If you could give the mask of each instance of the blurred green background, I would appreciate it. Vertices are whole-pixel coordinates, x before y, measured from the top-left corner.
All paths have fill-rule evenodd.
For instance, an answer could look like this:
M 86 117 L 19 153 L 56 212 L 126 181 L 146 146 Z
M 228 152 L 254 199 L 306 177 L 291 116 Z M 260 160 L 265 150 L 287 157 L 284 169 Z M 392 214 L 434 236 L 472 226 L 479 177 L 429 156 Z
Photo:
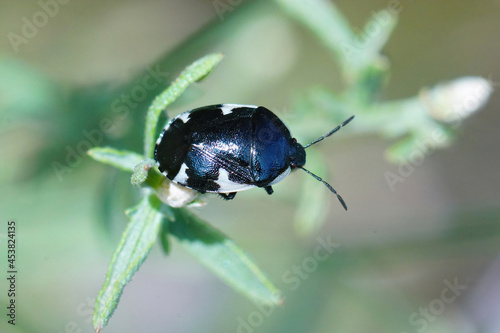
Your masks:
M 0 209 L 2 221 L 1 253 L 6 253 L 6 221 L 14 219 L 17 224 L 17 262 L 19 267 L 16 327 L 8 325 L 2 309 L 1 332 L 91 332 L 94 300 L 103 282 L 107 267 L 127 221 L 123 210 L 137 202 L 137 193 L 130 189 L 129 175 L 98 163 L 77 152 L 86 150 L 87 134 L 104 126 L 103 119 L 110 119 L 113 126 L 98 143 L 140 152 L 147 104 L 188 64 L 209 52 L 224 52 L 225 59 L 206 80 L 190 88 L 168 112 L 172 115 L 199 106 L 220 103 L 256 104 L 268 107 L 282 117 L 293 132 L 303 133 L 300 121 L 294 122 L 293 100 L 310 87 L 321 84 L 334 91 L 342 89 L 338 66 L 313 34 L 272 1 L 96 1 L 61 3 L 51 17 L 14 46 L 11 33 L 21 35 L 26 19 L 31 20 L 48 2 L 8 1 L 0 2 L 0 113 Z M 328 159 L 323 170 L 307 166 L 332 184 L 345 198 L 350 210 L 346 213 L 331 194 L 326 223 L 307 236 L 297 233 L 292 222 L 305 175 L 298 171 L 277 186 L 271 198 L 262 190 L 242 192 L 230 203 L 208 195 L 208 206 L 193 209 L 248 251 L 286 296 L 285 306 L 272 309 L 260 308 L 223 283 L 175 244 L 167 258 L 157 245 L 127 288 L 106 332 L 499 332 L 500 280 L 500 172 L 498 95 L 494 91 L 486 107 L 461 123 L 457 138 L 449 148 L 433 151 L 392 192 L 384 173 L 398 173 L 398 165 L 389 163 L 383 154 L 393 142 L 378 136 L 337 134 L 311 150 Z M 400 20 L 384 50 L 391 63 L 390 80 L 380 100 L 404 99 L 415 95 L 423 88 L 470 74 L 500 82 L 499 54 L 500 1 L 401 1 Z M 386 8 L 390 1 L 338 1 L 334 2 L 353 26 L 361 29 L 374 12 Z M 160 67 L 157 85 L 127 107 L 127 113 L 115 112 L 122 94 L 131 94 L 145 74 Z M 326 259 L 311 266 L 317 245 L 329 239 L 339 245 Z M 6 303 L 6 280 L 2 279 L 0 292 L 3 310 Z M 324 133 L 315 131 L 297 139 L 301 142 Z M 6 255 L 1 255 L 0 267 L 6 272 Z

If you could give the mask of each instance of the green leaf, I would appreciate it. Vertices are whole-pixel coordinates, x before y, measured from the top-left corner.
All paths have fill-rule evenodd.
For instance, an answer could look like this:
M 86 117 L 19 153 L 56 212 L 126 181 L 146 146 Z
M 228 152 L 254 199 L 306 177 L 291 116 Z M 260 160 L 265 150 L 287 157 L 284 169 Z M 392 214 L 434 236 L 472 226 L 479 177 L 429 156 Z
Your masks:
M 269 302 L 273 304 L 282 304 L 284 301 L 280 292 L 268 279 L 252 260 L 230 239 L 219 231 L 186 210 L 182 209 L 172 209 L 176 217 L 175 222 L 170 223 L 169 228 L 170 234 L 176 237 L 184 247 L 202 263 L 233 287 L 243 294 L 252 299 L 259 302 Z
M 311 0 L 307 1 L 297 0 L 275 0 L 281 5 L 299 21 L 309 28 L 323 44 L 327 47 L 340 63 L 345 77 L 349 83 L 356 83 L 360 74 L 369 66 L 375 66 L 383 70 L 387 67 L 385 59 L 380 53 L 397 23 L 398 16 L 387 9 L 374 13 L 367 22 L 363 32 L 356 34 L 345 18 L 332 1 L 320 0 Z M 374 34 L 371 30 L 375 23 L 378 29 Z
M 169 255 L 171 248 L 171 243 L 169 237 L 169 223 L 165 221 L 162 225 L 162 229 L 160 233 L 160 242 L 163 250 L 165 254 Z
M 196 61 L 186 68 L 174 82 L 163 92 L 155 98 L 149 108 L 147 113 L 144 144 L 144 155 L 149 158 L 153 157 L 154 148 L 156 139 L 156 130 L 159 117 L 162 111 L 179 97 L 187 88 L 191 84 L 201 80 L 210 74 L 210 73 L 221 60 L 223 55 L 219 53 L 213 53 L 215 54 L 210 54 Z
M 117 306 L 120 298 L 125 287 L 130 281 L 133 275 L 139 268 L 149 253 L 152 246 L 157 238 L 163 217 L 159 210 L 162 204 L 154 195 L 149 196 L 145 196 L 139 204 L 128 212 L 131 220 L 123 235 L 118 248 L 113 257 L 105 281 L 97 298 L 96 303 L 93 321 L 95 331 L 99 332 L 107 323 Z
M 415 135 L 407 135 L 406 137 L 400 140 L 396 143 L 386 150 L 385 155 L 388 160 L 393 163 L 401 163 L 405 162 L 407 158 L 415 149 L 417 143 L 418 143 L 417 139 Z
M 335 206 L 333 208 L 343 210 L 342 206 L 336 203 L 337 198 L 320 183 L 312 177 L 305 175 L 300 192 L 300 200 L 295 214 L 294 223 L 295 230 L 302 235 L 308 235 L 317 230 L 322 226 L 326 219 L 328 211 L 328 203 L 332 201 Z M 307 157 L 308 165 L 319 175 L 326 175 L 327 169 L 324 161 L 319 153 L 313 150 L 308 150 Z
M 134 167 L 134 171 L 131 177 L 131 181 L 132 185 L 139 186 L 147 180 L 149 174 L 149 170 L 156 165 L 156 163 L 153 159 L 147 158 L 141 161 Z
M 394 14 L 387 9 L 371 14 L 373 16 L 369 19 L 364 28 L 364 33 L 363 37 L 357 36 L 363 39 L 363 50 L 359 53 L 360 57 L 360 62 L 366 65 L 377 62 L 377 60 L 381 55 L 382 50 L 385 45 L 386 44 L 398 22 L 398 15 Z M 376 33 L 371 33 L 371 32 L 375 23 L 378 29 Z
M 379 61 L 374 60 L 372 63 L 366 64 L 357 74 L 356 82 L 354 82 L 351 88 L 345 94 L 346 99 L 345 100 L 352 109 L 356 110 L 369 108 L 374 105 L 378 98 L 382 87 L 387 83 L 389 74 L 389 64 L 386 58 L 379 57 Z
M 342 13 L 339 11 L 332 1 L 316 0 L 302 1 L 304 0 L 275 0 L 286 10 L 310 29 L 333 54 L 342 62 L 346 64 L 350 61 L 345 52 L 344 45 L 354 45 L 355 37 L 349 24 Z
M 89 150 L 87 154 L 97 161 L 114 166 L 120 169 L 133 172 L 134 171 L 134 167 L 144 159 L 144 157 L 134 152 L 123 150 L 118 150 L 113 148 L 107 147 L 96 147 Z

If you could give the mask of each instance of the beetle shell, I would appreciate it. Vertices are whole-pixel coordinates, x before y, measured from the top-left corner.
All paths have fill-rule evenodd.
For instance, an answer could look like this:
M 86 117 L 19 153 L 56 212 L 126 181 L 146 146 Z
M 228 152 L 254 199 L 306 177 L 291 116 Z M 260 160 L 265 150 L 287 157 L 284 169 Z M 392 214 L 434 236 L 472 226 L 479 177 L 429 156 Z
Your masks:
M 305 165 L 305 152 L 303 147 L 292 138 L 286 125 L 273 113 L 264 107 L 250 105 L 220 104 L 194 109 L 183 113 L 172 119 L 164 129 L 157 140 L 154 155 L 160 171 L 169 179 L 181 185 L 201 192 L 230 193 L 224 198 L 229 199 L 233 198 L 236 192 L 256 187 L 264 187 L 270 195 L 273 185 L 285 178 L 294 167 Z

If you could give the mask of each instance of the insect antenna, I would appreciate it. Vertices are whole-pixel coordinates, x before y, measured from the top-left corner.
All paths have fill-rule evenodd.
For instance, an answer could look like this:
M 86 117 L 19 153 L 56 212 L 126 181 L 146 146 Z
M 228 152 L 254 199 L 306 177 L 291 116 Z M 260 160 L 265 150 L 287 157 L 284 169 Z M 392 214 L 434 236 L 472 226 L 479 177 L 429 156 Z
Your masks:
M 343 199 L 336 191 L 331 185 L 326 182 L 321 178 L 313 173 L 306 169 L 301 166 L 296 166 L 299 168 L 303 170 L 307 173 L 313 177 L 317 180 L 323 183 L 331 192 L 335 194 L 342 205 L 347 212 L 347 207 Z M 349 118 L 352 119 L 352 118 L 353 117 Z
M 303 147 L 305 149 L 321 141 L 330 136 L 336 132 L 341 128 L 348 124 L 354 117 L 354 115 L 353 115 L 342 123 L 333 129 L 333 130 L 317 139 L 311 143 Z

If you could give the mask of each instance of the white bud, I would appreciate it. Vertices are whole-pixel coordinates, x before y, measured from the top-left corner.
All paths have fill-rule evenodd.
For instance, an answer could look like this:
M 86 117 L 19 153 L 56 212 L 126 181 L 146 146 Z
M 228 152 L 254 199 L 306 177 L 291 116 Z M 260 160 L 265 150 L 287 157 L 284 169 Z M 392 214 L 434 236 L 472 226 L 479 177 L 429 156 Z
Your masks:
M 440 121 L 447 122 L 455 122 L 466 118 L 483 107 L 488 100 L 493 90 L 491 82 L 481 77 L 471 77 L 460 78 L 450 82 L 440 84 L 428 91 L 424 92 L 423 96 L 429 112 L 432 117 Z

